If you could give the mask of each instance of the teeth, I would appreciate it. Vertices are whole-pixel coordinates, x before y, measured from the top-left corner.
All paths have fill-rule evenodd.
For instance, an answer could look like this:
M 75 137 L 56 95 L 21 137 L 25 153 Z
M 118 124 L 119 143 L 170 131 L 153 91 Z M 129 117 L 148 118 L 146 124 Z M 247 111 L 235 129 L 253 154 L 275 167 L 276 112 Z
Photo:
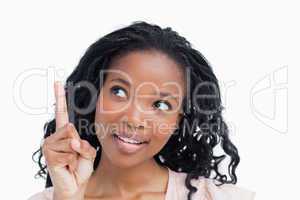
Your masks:
M 135 140 L 134 140 L 124 137 L 117 135 L 116 135 L 118 138 L 127 143 L 136 144 L 140 144 L 143 142 L 139 142 Z

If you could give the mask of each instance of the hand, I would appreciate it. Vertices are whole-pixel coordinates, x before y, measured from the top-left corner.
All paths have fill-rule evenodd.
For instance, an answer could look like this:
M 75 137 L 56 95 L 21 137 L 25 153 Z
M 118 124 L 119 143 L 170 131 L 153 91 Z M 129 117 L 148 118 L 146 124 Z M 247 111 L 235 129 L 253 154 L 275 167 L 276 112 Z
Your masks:
M 48 171 L 52 181 L 54 189 L 54 199 L 66 199 L 70 200 L 77 199 L 83 199 L 86 185 L 93 171 L 93 165 L 96 154 L 96 150 L 85 140 L 81 139 L 73 124 L 69 122 L 67 107 L 64 89 L 61 83 L 57 82 L 55 84 L 55 92 L 56 104 L 55 109 L 56 131 L 55 133 L 46 138 L 42 146 L 42 151 L 46 161 Z

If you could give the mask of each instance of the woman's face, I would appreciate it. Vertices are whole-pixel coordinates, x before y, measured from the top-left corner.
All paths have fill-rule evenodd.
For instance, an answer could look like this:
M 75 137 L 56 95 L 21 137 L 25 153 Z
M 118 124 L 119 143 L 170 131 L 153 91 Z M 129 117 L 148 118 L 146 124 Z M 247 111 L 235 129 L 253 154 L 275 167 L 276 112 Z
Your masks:
M 107 76 L 98 98 L 95 120 L 97 136 L 102 146 L 102 155 L 107 157 L 113 164 L 122 167 L 129 167 L 153 158 L 153 156 L 159 152 L 167 142 L 177 125 L 180 119 L 182 110 L 182 102 L 185 92 L 185 87 L 184 74 L 182 68 L 175 62 L 163 53 L 152 51 L 139 51 L 132 52 L 113 61 L 108 69 L 105 73 Z M 140 144 L 131 144 L 133 143 L 142 143 Z

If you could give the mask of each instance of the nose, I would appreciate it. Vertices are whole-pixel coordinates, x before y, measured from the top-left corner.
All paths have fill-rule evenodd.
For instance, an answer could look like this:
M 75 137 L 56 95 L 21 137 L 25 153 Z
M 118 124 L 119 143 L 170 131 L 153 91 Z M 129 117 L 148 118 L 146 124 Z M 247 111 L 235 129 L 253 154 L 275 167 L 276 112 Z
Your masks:
M 127 108 L 125 111 L 125 118 L 123 121 L 123 122 L 127 121 L 126 122 L 130 128 L 138 129 L 146 127 L 145 126 L 145 115 L 142 108 L 135 102 L 137 101 L 133 101 Z

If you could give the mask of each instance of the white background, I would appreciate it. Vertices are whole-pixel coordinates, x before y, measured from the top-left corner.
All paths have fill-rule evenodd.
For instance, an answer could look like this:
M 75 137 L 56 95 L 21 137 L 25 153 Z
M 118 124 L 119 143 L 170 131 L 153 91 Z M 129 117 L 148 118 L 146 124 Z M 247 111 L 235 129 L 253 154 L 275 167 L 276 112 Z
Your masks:
M 238 147 L 241 155 L 241 162 L 237 170 L 239 186 L 255 191 L 257 200 L 274 199 L 296 199 L 299 179 L 299 132 L 296 127 L 296 112 L 300 111 L 298 103 L 298 91 L 296 87 L 300 63 L 295 54 L 299 54 L 299 5 L 290 1 L 222 1 L 185 1 L 181 4 L 174 1 L 101 1 L 46 1 L 0 1 L 0 35 L 1 119 L 0 162 L 0 199 L 25 199 L 44 188 L 44 180 L 33 178 L 38 169 L 31 159 L 32 153 L 38 148 L 43 132 L 43 124 L 53 116 L 53 95 L 52 86 L 54 79 L 63 80 L 76 65 L 88 46 L 97 39 L 105 34 L 139 20 L 155 23 L 163 27 L 170 26 L 188 39 L 209 60 L 221 82 L 224 105 L 226 109 L 224 115 L 231 129 L 231 137 Z M 32 72 L 41 74 L 28 77 Z

